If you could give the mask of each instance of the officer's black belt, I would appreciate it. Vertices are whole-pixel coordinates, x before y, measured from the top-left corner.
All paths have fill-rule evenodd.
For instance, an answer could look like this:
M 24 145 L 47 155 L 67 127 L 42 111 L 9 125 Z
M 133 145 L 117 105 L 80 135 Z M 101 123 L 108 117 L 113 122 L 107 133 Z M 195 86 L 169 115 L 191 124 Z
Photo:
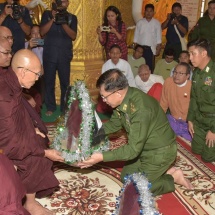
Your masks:
M 202 113 L 202 116 L 207 117 L 215 117 L 215 113 Z

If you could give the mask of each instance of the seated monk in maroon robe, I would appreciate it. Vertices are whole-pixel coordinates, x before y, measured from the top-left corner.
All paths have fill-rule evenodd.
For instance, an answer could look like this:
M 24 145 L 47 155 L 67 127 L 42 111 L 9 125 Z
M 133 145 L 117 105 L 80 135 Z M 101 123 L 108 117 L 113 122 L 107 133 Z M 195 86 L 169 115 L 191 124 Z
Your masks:
M 47 131 L 40 118 L 35 111 L 26 100 L 22 97 L 22 87 L 29 89 L 40 76 L 41 66 L 40 61 L 36 55 L 32 51 L 24 49 L 17 52 L 13 57 L 10 69 L 4 71 L 0 66 L 0 145 L 0 149 L 13 163 L 17 168 L 17 172 L 26 190 L 26 201 L 24 206 L 31 215 L 36 215 L 40 214 L 47 215 L 53 213 L 44 208 L 35 200 L 35 196 L 40 197 L 48 195 L 52 193 L 59 183 L 52 170 L 52 161 L 64 161 L 59 152 L 53 149 L 48 149 L 48 139 L 46 135 Z

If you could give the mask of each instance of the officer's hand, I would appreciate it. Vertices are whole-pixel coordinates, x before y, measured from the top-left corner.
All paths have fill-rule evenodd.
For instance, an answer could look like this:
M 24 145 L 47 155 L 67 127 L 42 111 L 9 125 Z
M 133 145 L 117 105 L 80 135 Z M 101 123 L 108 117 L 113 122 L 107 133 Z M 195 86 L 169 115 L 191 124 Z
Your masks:
M 215 133 L 213 133 L 210 131 L 209 130 L 206 136 L 206 145 L 210 148 L 215 146 Z
M 88 159 L 78 163 L 77 166 L 79 166 L 81 168 L 86 168 L 90 167 L 95 164 L 100 162 L 103 161 L 103 154 L 99 153 L 96 153 L 94 154 L 89 158 Z
M 193 124 L 191 121 L 188 121 L 188 129 L 191 136 L 193 138 L 194 131 Z
M 46 157 L 51 160 L 53 161 L 64 162 L 64 158 L 62 157 L 60 152 L 54 149 L 48 149 L 43 151 L 45 151 L 45 157 Z
M 12 11 L 11 5 L 6 5 L 4 9 L 4 12 L 3 12 L 6 16 L 11 15 L 12 15 L 13 9 Z

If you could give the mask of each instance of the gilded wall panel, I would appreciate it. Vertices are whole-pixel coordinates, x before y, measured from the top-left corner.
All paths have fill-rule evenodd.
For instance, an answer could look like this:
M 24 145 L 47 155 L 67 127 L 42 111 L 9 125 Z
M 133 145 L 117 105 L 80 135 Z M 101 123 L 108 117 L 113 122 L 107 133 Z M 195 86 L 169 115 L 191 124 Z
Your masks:
M 132 15 L 132 0 L 105 0 L 104 7 L 104 11 L 108 6 L 112 5 L 116 6 L 120 11 L 122 15 L 122 18 L 128 28 L 128 26 L 133 26 L 135 25 Z

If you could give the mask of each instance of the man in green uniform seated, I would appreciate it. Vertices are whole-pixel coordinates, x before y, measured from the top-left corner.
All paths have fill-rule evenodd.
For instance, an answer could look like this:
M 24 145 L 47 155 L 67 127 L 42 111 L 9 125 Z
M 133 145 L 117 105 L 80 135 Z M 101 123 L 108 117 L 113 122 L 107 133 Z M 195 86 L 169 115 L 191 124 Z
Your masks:
M 176 156 L 177 146 L 175 139 L 175 135 L 170 126 L 164 112 L 157 101 L 153 98 L 147 95 L 140 90 L 129 86 L 126 78 L 121 71 L 115 69 L 111 69 L 102 74 L 97 81 L 97 87 L 104 102 L 111 106 L 114 110 L 110 120 L 103 125 L 106 134 L 114 133 L 124 127 L 128 136 L 128 143 L 115 150 L 101 153 L 95 153 L 88 159 L 78 164 L 81 168 L 86 168 L 102 161 L 109 161 L 122 160 L 127 161 L 121 173 L 121 179 L 123 180 L 125 175 L 140 172 L 144 173 L 148 179 L 152 184 L 151 190 L 154 195 L 159 195 L 164 193 L 171 192 L 175 190 L 174 182 L 183 185 L 188 189 L 192 189 L 192 186 L 188 180 L 184 178 L 183 172 L 179 169 L 175 169 L 173 166 Z
M 188 42 L 188 48 L 190 55 L 190 59 L 194 67 L 196 67 L 193 73 L 192 81 L 191 96 L 187 119 L 190 133 L 193 138 L 192 141 L 192 151 L 196 154 L 200 154 L 203 160 L 207 162 L 211 162 L 215 161 L 215 62 L 212 61 L 210 56 L 211 50 L 210 42 L 205 39 L 199 39 Z

